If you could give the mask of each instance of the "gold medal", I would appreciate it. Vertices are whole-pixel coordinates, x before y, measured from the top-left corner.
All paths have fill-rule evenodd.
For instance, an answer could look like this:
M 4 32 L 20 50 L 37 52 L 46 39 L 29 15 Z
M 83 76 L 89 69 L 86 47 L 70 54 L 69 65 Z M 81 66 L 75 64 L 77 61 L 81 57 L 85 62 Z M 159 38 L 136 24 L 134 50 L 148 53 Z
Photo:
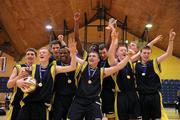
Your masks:
M 130 75 L 127 75 L 127 79 L 130 79 L 131 78 Z
M 41 82 L 37 85 L 40 87 L 42 87 L 42 83 Z
M 143 73 L 142 72 L 142 76 L 145 76 L 147 74 Z
M 88 80 L 88 84 L 92 84 L 92 81 L 90 80 Z
M 69 79 L 68 82 L 69 84 L 73 82 Z

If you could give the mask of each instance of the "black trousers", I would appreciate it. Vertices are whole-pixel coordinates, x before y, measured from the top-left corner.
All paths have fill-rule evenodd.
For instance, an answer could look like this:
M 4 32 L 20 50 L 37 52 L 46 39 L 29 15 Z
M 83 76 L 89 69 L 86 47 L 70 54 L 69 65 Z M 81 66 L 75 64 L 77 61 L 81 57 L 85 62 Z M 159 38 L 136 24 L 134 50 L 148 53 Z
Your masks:
M 96 100 L 91 102 L 89 100 L 82 98 L 78 98 L 76 96 L 72 103 L 71 107 L 70 107 L 68 115 L 68 119 L 73 120 L 83 120 L 84 117 L 85 119 L 86 120 L 100 120 L 102 119 L 101 106 L 100 100 Z
M 74 95 L 62 95 L 64 96 L 60 95 L 55 95 L 54 102 L 52 106 L 52 108 L 51 115 L 53 120 L 65 120 L 67 119 L 67 115 L 71 104 L 73 99 Z
M 156 119 L 161 118 L 161 109 L 160 96 L 158 92 L 157 93 L 149 94 L 139 94 L 140 98 L 140 103 L 141 107 L 142 115 L 143 120 Z
M 103 89 L 101 93 L 102 105 L 102 112 L 106 114 L 114 114 L 114 108 L 115 94 L 111 89 Z
M 118 118 L 121 120 L 136 119 L 141 115 L 140 110 L 140 105 L 137 93 L 135 92 L 137 91 L 130 91 L 126 92 L 118 92 L 116 96 L 117 105 L 114 105 L 118 108 L 117 109 Z
M 44 103 L 28 103 L 24 105 L 20 110 L 18 115 L 17 120 L 47 120 L 48 115 L 48 111 L 46 105 L 45 107 Z
M 8 118 L 10 118 L 12 120 L 16 120 L 19 112 L 21 108 L 22 107 L 18 104 L 19 105 L 10 105 L 10 108 L 8 112 L 11 113 L 7 115 L 9 115 Z

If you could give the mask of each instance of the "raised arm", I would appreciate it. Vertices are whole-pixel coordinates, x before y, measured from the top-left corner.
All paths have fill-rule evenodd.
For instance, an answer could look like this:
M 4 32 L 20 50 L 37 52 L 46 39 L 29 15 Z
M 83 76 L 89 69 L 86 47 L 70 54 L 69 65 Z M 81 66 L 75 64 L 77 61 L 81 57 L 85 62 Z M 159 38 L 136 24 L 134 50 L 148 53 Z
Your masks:
M 56 66 L 55 71 L 56 69 L 56 74 L 59 73 L 63 73 L 73 71 L 76 69 L 76 43 L 74 39 L 72 38 L 68 40 L 69 44 L 68 43 L 71 57 L 71 62 L 69 66 Z
M 139 50 L 136 54 L 131 57 L 131 62 L 133 62 L 137 61 L 140 57 L 140 52 Z
M 107 48 L 109 49 L 109 48 L 111 44 L 112 38 L 111 37 L 112 31 L 116 30 L 115 29 L 115 26 L 117 26 L 116 21 L 118 21 L 113 18 L 110 18 L 109 21 L 108 26 L 106 28 L 108 31 L 108 37 L 105 44 L 106 44 Z
M 151 47 L 156 43 L 162 40 L 163 39 L 162 35 L 158 35 L 157 37 L 147 44 L 147 46 Z
M 115 64 L 116 62 L 115 56 L 117 47 L 118 45 L 118 31 L 117 33 L 114 29 L 111 35 L 112 39 L 110 47 L 108 51 L 109 61 L 109 62 L 111 66 Z
M 134 51 L 130 50 L 128 51 L 128 55 L 120 62 L 116 65 L 108 68 L 104 68 L 104 78 L 115 73 L 120 70 L 124 68 L 130 59 L 133 54 L 133 52 Z
M 66 46 L 66 43 L 64 41 L 64 36 L 62 35 L 58 35 L 58 41 L 60 42 L 61 46 Z
M 79 54 L 81 57 L 82 59 L 84 52 L 84 50 L 80 41 L 79 30 L 79 29 L 80 15 L 81 17 L 80 12 L 81 11 L 78 11 L 74 13 L 74 26 L 75 40 L 77 43 L 77 47 L 76 45 Z
M 109 48 L 111 44 L 112 38 L 111 40 L 112 29 L 107 29 L 107 37 L 108 35 L 106 42 L 105 43 L 108 49 L 109 49 Z
M 171 29 L 169 35 L 169 42 L 168 47 L 165 53 L 158 57 L 157 60 L 158 65 L 159 64 L 170 56 L 172 55 L 173 49 L 173 41 L 175 37 L 176 33 L 172 30 L 174 29 Z

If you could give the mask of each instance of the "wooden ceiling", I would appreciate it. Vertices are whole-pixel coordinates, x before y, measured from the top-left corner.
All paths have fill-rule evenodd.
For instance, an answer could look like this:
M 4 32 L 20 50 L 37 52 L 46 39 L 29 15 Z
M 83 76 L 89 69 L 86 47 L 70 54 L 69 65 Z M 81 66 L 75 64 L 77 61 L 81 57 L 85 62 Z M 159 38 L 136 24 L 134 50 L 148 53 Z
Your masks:
M 100 6 L 104 6 L 107 8 L 107 12 L 119 20 L 123 21 L 126 15 L 128 18 L 128 31 L 140 37 L 144 29 L 145 25 L 149 22 L 153 24 L 153 28 L 149 32 L 149 38 L 152 39 L 157 35 L 162 34 L 164 38 L 162 42 L 158 43 L 156 46 L 164 50 L 166 50 L 168 44 L 168 40 L 169 30 L 173 27 L 177 34 L 174 43 L 174 49 L 173 54 L 178 57 L 180 57 L 180 34 L 180 0 L 135 0 L 137 1 L 131 0 L 0 0 L 0 48 L 17 59 L 24 55 L 25 50 L 29 47 L 39 48 L 49 43 L 49 33 L 45 29 L 45 24 L 52 23 L 53 27 L 57 34 L 62 33 L 64 26 L 64 19 L 67 22 L 69 29 L 73 30 L 73 23 L 74 25 L 73 14 L 78 8 L 82 14 L 80 26 L 82 27 L 84 24 L 84 13 L 87 12 L 87 19 L 90 20 L 94 16 L 96 12 L 95 8 L 100 4 Z

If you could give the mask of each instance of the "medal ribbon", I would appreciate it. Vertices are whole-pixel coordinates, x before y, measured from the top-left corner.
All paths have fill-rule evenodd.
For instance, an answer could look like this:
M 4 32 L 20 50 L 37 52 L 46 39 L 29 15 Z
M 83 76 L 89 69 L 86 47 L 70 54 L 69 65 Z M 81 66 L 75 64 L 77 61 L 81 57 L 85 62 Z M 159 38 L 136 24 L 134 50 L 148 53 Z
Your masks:
M 47 66 L 46 70 L 42 70 L 41 64 L 39 68 L 40 78 L 40 82 L 38 82 L 42 84 L 43 77 L 44 79 L 45 77 L 48 73 L 49 71 L 48 72 L 49 64 L 48 67 Z M 43 75 L 42 77 L 42 72 L 45 71 Z
M 148 65 L 142 65 L 142 70 L 144 74 L 146 74 L 147 66 Z
M 94 75 L 97 69 L 97 66 L 95 70 L 91 69 L 89 65 L 88 66 L 88 72 L 89 80 L 91 80 L 91 79 Z M 93 71 L 92 75 L 91 76 L 91 71 Z

